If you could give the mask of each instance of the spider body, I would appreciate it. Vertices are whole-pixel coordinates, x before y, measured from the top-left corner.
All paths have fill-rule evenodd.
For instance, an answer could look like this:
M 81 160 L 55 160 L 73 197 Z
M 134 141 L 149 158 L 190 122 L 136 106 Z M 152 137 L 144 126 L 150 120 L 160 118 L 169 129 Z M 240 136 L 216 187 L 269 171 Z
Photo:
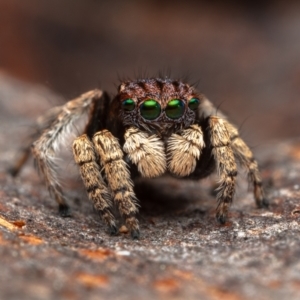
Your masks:
M 189 85 L 177 80 L 153 78 L 124 82 L 120 85 L 116 96 L 111 100 L 106 93 L 96 90 L 86 93 L 62 106 L 52 109 L 39 121 L 36 133 L 28 144 L 32 144 L 34 155 L 50 192 L 55 198 L 62 213 L 66 212 L 67 206 L 56 170 L 55 159 L 55 152 L 64 136 L 72 130 L 75 121 L 85 115 L 89 116 L 83 134 L 75 139 L 73 145 L 74 158 L 79 167 L 82 179 L 90 199 L 113 234 L 117 233 L 117 226 L 112 207 L 116 205 L 130 231 L 133 238 L 139 238 L 139 225 L 136 216 L 138 209 L 138 202 L 133 189 L 133 177 L 137 174 L 146 177 L 157 177 L 167 172 L 179 178 L 204 178 L 217 169 L 220 180 L 216 216 L 219 222 L 224 223 L 234 195 L 238 163 L 247 169 L 249 178 L 254 187 L 254 197 L 259 207 L 268 205 L 263 192 L 258 166 L 249 148 L 239 136 L 238 131 L 226 118 L 222 113 L 216 114 L 216 108 L 202 95 Z M 12 172 L 16 174 L 25 161 L 26 150 Z M 37 137 L 36 141 L 31 143 Z

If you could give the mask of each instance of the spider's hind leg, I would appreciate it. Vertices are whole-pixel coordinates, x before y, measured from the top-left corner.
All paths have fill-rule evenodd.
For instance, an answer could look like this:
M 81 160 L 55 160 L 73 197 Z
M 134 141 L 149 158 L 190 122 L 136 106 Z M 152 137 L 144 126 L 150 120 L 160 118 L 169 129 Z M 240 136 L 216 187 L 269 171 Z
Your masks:
M 42 132 L 41 136 L 32 145 L 32 152 L 38 167 L 44 177 L 47 186 L 50 193 L 56 200 L 59 206 L 59 211 L 62 216 L 68 216 L 68 206 L 62 191 L 61 182 L 57 170 L 57 162 L 56 153 L 61 146 L 76 129 L 74 122 L 85 115 L 86 117 L 91 110 L 92 104 L 100 100 L 103 94 L 100 90 L 94 90 L 89 92 L 88 92 L 73 100 L 68 102 L 64 105 L 51 110 L 49 115 L 42 124 L 40 131 Z
M 31 153 L 31 149 L 34 142 L 35 141 L 40 137 L 43 131 L 44 130 L 51 126 L 51 124 L 57 117 L 61 111 L 61 106 L 57 106 L 47 111 L 44 115 L 37 119 L 37 120 L 32 129 L 32 133 L 28 136 L 24 142 L 23 146 L 18 151 L 17 156 L 13 165 L 12 164 L 8 170 L 8 171 L 13 177 L 17 176 L 29 158 Z
M 244 167 L 245 167 L 248 173 L 249 182 L 253 184 L 254 188 L 254 196 L 258 207 L 268 207 L 269 204 L 267 199 L 265 198 L 264 193 L 262 186 L 262 182 L 261 177 L 256 160 L 254 158 L 252 152 L 243 140 L 239 137 L 238 130 L 230 123 L 226 122 L 226 127 L 230 135 L 231 142 L 231 146 L 233 150 L 234 155 L 237 161 Z

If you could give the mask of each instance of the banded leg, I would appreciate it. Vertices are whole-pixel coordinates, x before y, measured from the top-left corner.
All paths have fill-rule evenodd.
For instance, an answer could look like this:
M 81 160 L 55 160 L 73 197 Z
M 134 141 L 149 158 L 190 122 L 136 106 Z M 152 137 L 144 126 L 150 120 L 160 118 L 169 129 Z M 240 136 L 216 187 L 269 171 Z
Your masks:
M 74 121 L 85 115 L 87 115 L 91 108 L 92 101 L 98 101 L 102 96 L 102 92 L 98 90 L 94 90 L 84 94 L 74 100 L 68 102 L 57 111 L 57 115 L 50 118 L 52 121 L 51 125 L 43 131 L 43 133 L 37 141 L 33 145 L 32 151 L 38 166 L 43 175 L 50 194 L 55 198 L 59 205 L 59 211 L 64 216 L 68 216 L 68 206 L 62 192 L 61 184 L 60 183 L 57 172 L 57 167 L 55 153 L 59 146 L 64 140 L 64 139 L 71 131 L 76 132 L 76 128 L 74 128 Z
M 170 172 L 178 176 L 182 177 L 187 176 L 193 172 L 196 168 L 197 160 L 199 160 L 201 152 L 205 145 L 203 138 L 203 133 L 200 127 L 196 123 L 188 128 L 176 134 L 173 133 L 168 140 L 167 143 L 168 168 Z
M 220 177 L 220 185 L 218 189 L 219 191 L 217 196 L 218 200 L 218 205 L 216 215 L 217 220 L 221 223 L 225 223 L 229 207 L 232 201 L 235 191 L 235 185 L 237 173 L 237 169 L 233 152 L 230 143 L 230 136 L 228 131 L 225 125 L 225 121 L 221 118 L 214 116 L 209 117 L 210 138 L 213 149 L 212 150 L 215 159 L 219 177 Z
M 93 202 L 95 208 L 101 215 L 103 219 L 108 226 L 111 234 L 116 234 L 117 230 L 115 218 L 111 212 L 111 194 L 106 185 L 101 175 L 100 167 L 97 161 L 97 156 L 95 152 L 94 147 L 92 143 L 86 134 L 76 138 L 73 144 L 73 152 L 75 161 L 79 165 L 80 169 L 81 176 L 88 194 L 89 199 Z
M 103 166 L 107 181 L 115 202 L 116 203 L 121 214 L 125 219 L 126 224 L 130 231 L 133 238 L 139 238 L 139 224 L 135 214 L 138 212 L 136 195 L 133 190 L 133 183 L 130 177 L 130 174 L 126 163 L 123 159 L 123 152 L 117 139 L 107 130 L 102 130 L 94 135 L 93 142 L 100 157 L 100 161 Z
M 249 182 L 253 183 L 254 189 L 254 196 L 258 207 L 268 207 L 268 200 L 265 198 L 264 193 L 262 186 L 262 182 L 257 162 L 256 162 L 251 151 L 244 141 L 239 137 L 238 130 L 234 126 L 227 122 L 225 124 L 230 135 L 231 142 L 231 146 L 233 150 L 236 160 L 244 167 L 245 167 L 248 173 Z

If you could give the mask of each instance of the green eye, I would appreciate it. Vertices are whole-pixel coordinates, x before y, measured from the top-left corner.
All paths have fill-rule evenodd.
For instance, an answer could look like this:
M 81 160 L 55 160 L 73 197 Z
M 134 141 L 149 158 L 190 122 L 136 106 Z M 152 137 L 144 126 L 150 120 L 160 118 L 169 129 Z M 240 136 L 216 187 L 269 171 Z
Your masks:
M 199 99 L 195 98 L 193 98 L 189 101 L 188 106 L 191 110 L 196 110 L 198 107 L 200 103 Z
M 161 108 L 160 104 L 156 101 L 152 99 L 150 99 L 145 101 L 144 101 L 140 107 L 140 111 L 143 118 L 150 120 L 156 119 L 160 114 L 161 112 Z
M 135 102 L 131 99 L 127 99 L 123 101 L 122 104 L 123 110 L 127 111 L 131 111 L 134 110 L 135 106 Z
M 174 99 L 170 101 L 169 101 L 165 110 L 167 116 L 172 119 L 177 119 L 181 117 L 184 113 L 185 109 L 185 105 L 183 101 L 182 100 Z

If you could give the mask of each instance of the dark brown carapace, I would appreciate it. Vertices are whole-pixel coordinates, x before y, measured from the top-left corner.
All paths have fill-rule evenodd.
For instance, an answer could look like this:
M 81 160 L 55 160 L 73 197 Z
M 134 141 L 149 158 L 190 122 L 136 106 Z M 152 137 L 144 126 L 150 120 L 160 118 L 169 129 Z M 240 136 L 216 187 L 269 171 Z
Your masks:
M 246 168 L 250 180 L 254 187 L 254 197 L 259 208 L 268 205 L 263 192 L 258 166 L 249 148 L 239 136 L 238 131 L 226 118 L 223 114 L 217 111 L 213 104 L 191 86 L 180 81 L 167 78 L 149 78 L 121 83 L 117 95 L 111 100 L 106 93 L 96 90 L 88 92 L 62 106 L 50 110 L 38 124 L 36 133 L 32 138 L 38 139 L 34 142 L 27 143 L 33 146 L 33 152 L 50 192 L 58 202 L 61 213 L 66 214 L 68 208 L 56 170 L 55 159 L 58 146 L 72 130 L 76 121 L 88 115 L 88 121 L 83 134 L 75 139 L 73 145 L 74 158 L 80 169 L 81 176 L 90 199 L 113 234 L 118 233 L 117 224 L 112 207 L 117 207 L 130 231 L 133 238 L 139 238 L 139 224 L 136 217 L 138 202 L 134 192 L 132 178 L 138 174 L 145 177 L 157 177 L 167 172 L 177 177 L 204 178 L 217 169 L 220 180 L 217 198 L 218 202 L 216 216 L 219 222 L 224 223 L 235 192 L 237 169 L 237 163 Z M 25 161 L 26 148 L 13 170 L 16 175 Z
M 190 86 L 180 81 L 168 79 L 152 78 L 125 82 L 120 85 L 118 95 L 114 100 L 119 109 L 122 122 L 124 126 L 133 126 L 143 130 L 157 134 L 161 136 L 168 136 L 172 133 L 189 126 L 195 122 L 195 111 L 200 102 L 201 96 Z M 127 105 L 129 99 L 133 100 L 133 105 L 130 101 Z M 191 99 L 192 103 L 190 104 Z

